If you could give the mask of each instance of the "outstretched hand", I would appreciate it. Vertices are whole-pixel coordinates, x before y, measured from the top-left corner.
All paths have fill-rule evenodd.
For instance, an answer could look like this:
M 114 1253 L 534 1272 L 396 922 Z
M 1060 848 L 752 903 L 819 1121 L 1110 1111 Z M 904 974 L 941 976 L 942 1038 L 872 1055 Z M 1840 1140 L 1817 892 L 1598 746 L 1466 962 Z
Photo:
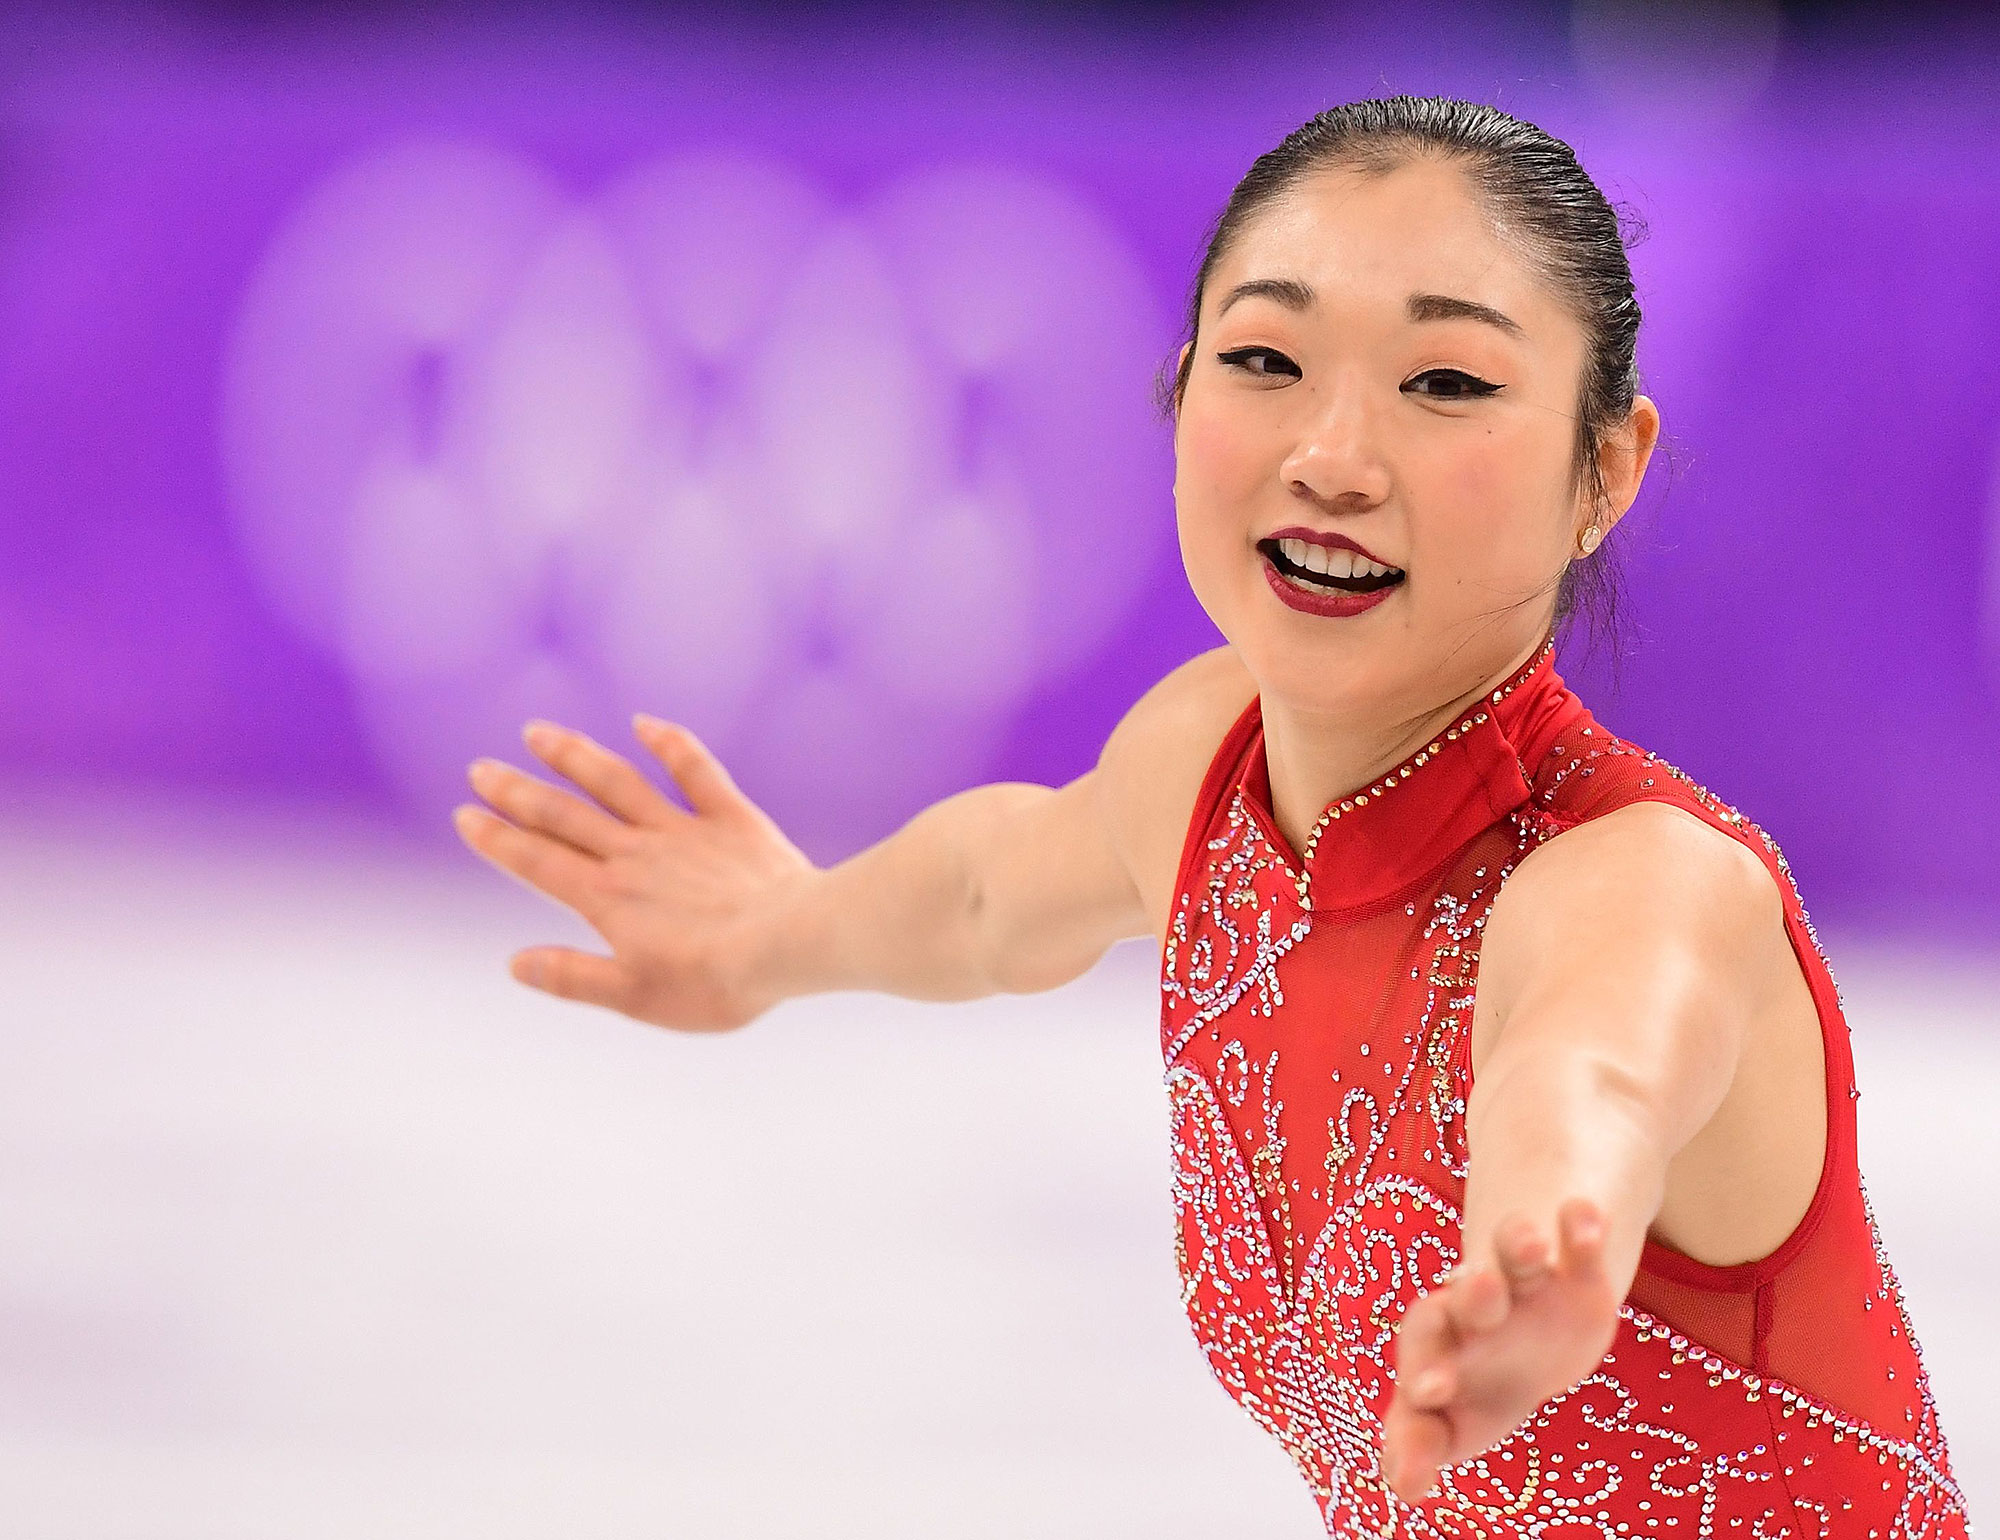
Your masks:
M 1397 1494 L 1412 1504 L 1432 1493 L 1442 1467 L 1481 1453 L 1501 1441 L 1553 1396 L 1575 1385 L 1595 1368 L 1615 1338 L 1620 1297 L 1605 1268 L 1603 1214 L 1591 1200 L 1571 1197 L 1558 1211 L 1556 1240 L 1523 1216 L 1502 1222 L 1495 1234 L 1494 1262 L 1456 1267 L 1442 1284 L 1413 1301 L 1398 1327 L 1395 1389 L 1383 1422 L 1383 1475 Z
M 459 835 L 474 851 L 510 875 L 578 912 L 612 947 L 610 957 L 563 947 L 535 947 L 514 955 L 510 971 L 517 980 L 564 998 L 598 1004 L 654 1024 L 692 1030 L 719 1030 L 744 1025 L 778 998 L 759 970 L 770 944 L 772 918 L 789 892 L 819 870 L 735 784 L 722 765 L 687 728 L 641 715 L 634 729 L 689 801 L 686 809 L 669 799 L 633 764 L 578 732 L 540 721 L 527 723 L 523 740 L 538 757 L 589 794 L 588 800 L 491 758 L 475 761 L 467 773 L 474 788 L 496 811 L 465 803 L 453 811 Z

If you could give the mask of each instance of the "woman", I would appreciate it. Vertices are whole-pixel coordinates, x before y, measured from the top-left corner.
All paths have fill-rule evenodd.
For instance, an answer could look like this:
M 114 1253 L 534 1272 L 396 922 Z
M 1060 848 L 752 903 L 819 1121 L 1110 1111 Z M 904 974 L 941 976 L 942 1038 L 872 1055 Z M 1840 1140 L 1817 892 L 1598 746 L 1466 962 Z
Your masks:
M 501 815 L 461 808 L 461 833 L 479 854 L 578 910 L 612 945 L 611 957 L 539 947 L 514 960 L 524 983 L 684 1030 L 738 1027 L 788 995 L 856 987 L 936 1000 L 1055 987 L 1126 936 L 1158 937 L 1184 1304 L 1215 1375 L 1296 1460 L 1334 1533 L 1696 1535 L 1867 1539 L 1967 1532 L 1920 1357 L 1855 1169 L 1852 1067 L 1839 998 L 1780 852 L 1756 826 L 1669 765 L 1602 728 L 1553 668 L 1554 632 L 1594 590 L 1603 539 L 1634 501 L 1659 433 L 1658 410 L 1636 388 L 1637 305 L 1615 215 L 1565 144 L 1487 106 L 1402 96 L 1323 112 L 1257 161 L 1230 198 L 1204 255 L 1172 384 L 1178 530 L 1190 584 L 1228 643 L 1170 673 L 1115 727 L 1094 769 L 1063 788 L 994 784 L 949 797 L 846 863 L 813 867 L 683 727 L 634 719 L 691 804 L 675 807 L 632 765 L 577 734 L 531 723 L 529 746 L 593 801 L 484 760 L 472 782 Z

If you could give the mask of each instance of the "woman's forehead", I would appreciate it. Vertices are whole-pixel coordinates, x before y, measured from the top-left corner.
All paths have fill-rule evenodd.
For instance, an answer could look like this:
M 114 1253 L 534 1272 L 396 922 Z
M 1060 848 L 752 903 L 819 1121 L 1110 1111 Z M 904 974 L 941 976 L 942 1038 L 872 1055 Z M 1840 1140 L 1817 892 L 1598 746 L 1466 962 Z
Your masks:
M 1518 318 L 1531 332 L 1530 315 L 1545 316 L 1551 299 L 1478 202 L 1472 184 L 1460 168 L 1421 159 L 1376 176 L 1338 167 L 1312 172 L 1275 197 L 1241 226 L 1209 278 L 1209 305 L 1218 309 L 1234 286 L 1249 279 L 1296 279 L 1329 299 L 1401 307 L 1410 292 L 1444 293 L 1477 300 Z

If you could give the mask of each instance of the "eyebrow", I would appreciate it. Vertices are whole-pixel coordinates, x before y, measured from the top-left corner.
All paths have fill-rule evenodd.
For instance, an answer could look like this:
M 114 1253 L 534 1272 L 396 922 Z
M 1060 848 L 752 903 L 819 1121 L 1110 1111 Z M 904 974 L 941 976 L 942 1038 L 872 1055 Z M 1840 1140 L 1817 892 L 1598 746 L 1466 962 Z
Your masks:
M 1266 297 L 1293 311 L 1303 311 L 1312 307 L 1316 302 L 1316 295 L 1310 286 L 1299 280 L 1279 278 L 1248 279 L 1232 288 L 1224 298 L 1218 310 L 1218 317 L 1239 300 L 1257 296 Z
M 1406 314 L 1413 323 L 1450 319 L 1470 319 L 1493 326 L 1516 338 L 1525 337 L 1524 329 L 1511 318 L 1493 307 L 1458 297 L 1418 291 L 1410 295 L 1406 303 Z M 1304 281 L 1282 278 L 1251 279 L 1231 288 L 1218 310 L 1218 317 L 1239 300 L 1255 296 L 1266 297 L 1292 311 L 1305 311 L 1316 303 L 1316 293 Z
M 1522 327 L 1507 315 L 1487 305 L 1457 297 L 1430 293 L 1414 293 L 1409 296 L 1406 307 L 1409 318 L 1414 322 L 1448 319 L 1470 319 L 1494 326 L 1518 339 L 1525 335 Z

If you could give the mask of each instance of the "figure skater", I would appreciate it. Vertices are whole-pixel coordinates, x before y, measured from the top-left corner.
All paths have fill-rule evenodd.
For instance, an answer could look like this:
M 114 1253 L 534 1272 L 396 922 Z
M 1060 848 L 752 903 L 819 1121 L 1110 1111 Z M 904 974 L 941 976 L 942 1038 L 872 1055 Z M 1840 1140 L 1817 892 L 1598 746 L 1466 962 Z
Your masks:
M 1398 96 L 1323 111 L 1252 164 L 1213 228 L 1162 403 L 1173 419 L 1178 534 L 1191 589 L 1227 641 L 1156 683 L 1113 729 L 1094 767 L 1067 785 L 987 784 L 944 799 L 853 858 L 822 869 L 803 856 L 687 728 L 641 715 L 634 730 L 688 799 L 682 809 L 629 762 L 576 732 L 530 723 L 530 750 L 589 797 L 481 760 L 458 828 L 477 854 L 579 912 L 612 955 L 536 946 L 512 960 L 522 983 L 678 1030 L 736 1029 L 787 997 L 844 988 L 939 1000 L 1049 989 L 1081 974 L 1120 937 L 1157 938 L 1183 1304 L 1215 1377 L 1294 1459 L 1335 1535 L 1882 1540 L 1969 1532 L 1915 1338 L 1857 1172 L 1852 1058 L 1840 999 L 1781 852 L 1744 814 L 1599 723 L 1554 668 L 1555 636 L 1607 581 L 1603 541 L 1636 498 L 1660 425 L 1634 369 L 1640 314 L 1616 214 L 1565 143 L 1488 105 Z

